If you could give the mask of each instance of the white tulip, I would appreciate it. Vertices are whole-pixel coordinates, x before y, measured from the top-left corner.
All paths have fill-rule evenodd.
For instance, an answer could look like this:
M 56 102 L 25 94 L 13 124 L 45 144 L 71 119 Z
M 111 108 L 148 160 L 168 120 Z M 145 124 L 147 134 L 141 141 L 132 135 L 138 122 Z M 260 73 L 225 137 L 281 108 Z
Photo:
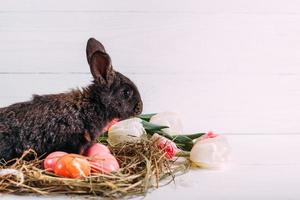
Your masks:
M 163 113 L 159 113 L 151 117 L 150 122 L 151 123 L 158 125 L 164 126 L 168 126 L 170 128 L 166 128 L 162 130 L 169 134 L 182 134 L 183 132 L 183 127 L 181 119 L 178 113 L 170 112 L 161 112 Z
M 198 166 L 200 167 L 209 168 L 222 168 L 225 162 L 228 161 L 230 150 L 230 148 L 227 141 L 225 137 L 220 136 L 216 136 L 218 137 L 203 139 L 202 141 L 201 139 L 196 142 L 193 147 L 190 153 L 190 160 Z
M 114 146 L 121 143 L 127 142 L 131 142 L 140 140 L 141 137 L 146 134 L 146 132 L 142 124 L 142 120 L 138 118 L 129 118 L 131 119 L 124 120 L 117 123 L 108 129 L 108 141 L 110 145 Z

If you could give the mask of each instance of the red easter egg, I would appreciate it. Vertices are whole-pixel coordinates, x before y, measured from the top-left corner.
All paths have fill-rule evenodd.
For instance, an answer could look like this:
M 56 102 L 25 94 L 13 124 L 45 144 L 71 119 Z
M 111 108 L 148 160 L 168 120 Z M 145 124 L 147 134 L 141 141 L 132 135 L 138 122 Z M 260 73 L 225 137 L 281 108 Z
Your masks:
M 68 154 L 62 157 L 58 160 L 56 165 L 54 171 L 56 175 L 65 177 L 70 178 L 83 178 L 89 176 L 91 172 L 91 167 L 89 163 L 85 157 L 77 154 Z

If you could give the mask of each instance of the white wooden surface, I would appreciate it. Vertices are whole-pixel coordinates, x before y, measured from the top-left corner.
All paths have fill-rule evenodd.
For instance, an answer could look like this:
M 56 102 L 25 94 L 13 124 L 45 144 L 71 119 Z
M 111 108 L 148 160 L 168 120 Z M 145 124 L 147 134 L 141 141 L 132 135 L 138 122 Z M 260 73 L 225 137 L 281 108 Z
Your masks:
M 155 191 L 145 199 L 163 199 L 166 195 L 176 197 L 187 197 L 194 199 L 300 199 L 298 187 L 300 178 L 299 168 L 300 114 L 300 2 L 295 0 L 224 0 L 207 1 L 201 0 L 154 0 L 150 1 L 132 0 L 125 1 L 83 0 L 22 0 L 0 0 L 0 107 L 16 102 L 28 100 L 33 93 L 42 94 L 60 92 L 87 85 L 91 80 L 85 56 L 85 44 L 87 39 L 92 36 L 100 40 L 106 47 L 112 58 L 115 69 L 125 74 L 135 81 L 140 89 L 145 107 L 143 112 L 157 112 L 167 110 L 181 112 L 184 121 L 186 132 L 213 130 L 219 133 L 228 135 L 233 148 L 233 164 L 229 169 L 221 172 L 197 170 L 178 178 L 176 184 Z M 0 196 L 2 200 L 15 199 L 15 196 Z

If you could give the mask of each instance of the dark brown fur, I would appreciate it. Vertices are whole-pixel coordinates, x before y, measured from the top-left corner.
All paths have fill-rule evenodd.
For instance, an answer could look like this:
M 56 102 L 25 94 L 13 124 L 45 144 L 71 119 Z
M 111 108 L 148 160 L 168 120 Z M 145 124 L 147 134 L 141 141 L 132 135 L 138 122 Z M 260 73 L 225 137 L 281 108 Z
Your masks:
M 0 108 L 0 158 L 7 160 L 20 156 L 27 149 L 34 149 L 40 155 L 49 153 L 57 150 L 75 153 L 80 153 L 86 149 L 102 132 L 104 127 L 114 118 L 124 119 L 141 113 L 142 109 L 142 103 L 139 92 L 134 84 L 126 77 L 112 69 L 110 57 L 106 52 L 102 44 L 92 38 L 88 40 L 87 49 L 87 57 L 94 80 L 92 84 L 81 90 L 76 90 L 66 93 L 39 96 L 35 94 L 30 102 L 17 103 L 4 108 Z

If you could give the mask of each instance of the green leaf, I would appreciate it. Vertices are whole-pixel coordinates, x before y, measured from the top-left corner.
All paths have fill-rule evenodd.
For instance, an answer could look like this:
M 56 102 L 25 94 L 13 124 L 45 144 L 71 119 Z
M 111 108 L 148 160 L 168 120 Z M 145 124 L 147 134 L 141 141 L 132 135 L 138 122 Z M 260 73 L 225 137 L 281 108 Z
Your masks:
M 165 128 L 170 128 L 167 126 L 163 126 L 154 124 L 143 120 L 142 123 L 147 133 L 147 134 L 152 135 L 155 133 L 156 133 L 167 138 L 171 140 L 181 149 L 186 151 L 190 151 L 194 145 L 193 140 L 194 139 L 199 137 L 204 134 L 203 133 L 199 133 L 186 135 L 176 135 L 172 136 L 162 130 Z
M 176 143 L 176 146 L 180 149 L 186 151 L 191 151 L 191 149 L 192 149 L 194 144 L 192 143 L 183 143 L 185 144 L 181 143 Z
M 192 134 L 178 135 L 174 135 L 175 137 L 178 136 L 184 136 L 189 138 L 193 140 L 194 139 L 196 139 L 200 137 L 206 133 L 194 133 L 196 134 Z
M 161 130 L 165 128 L 169 128 L 168 126 L 164 126 L 158 125 L 148 122 L 144 120 L 142 120 L 142 122 L 144 129 L 148 132 L 153 133 Z
M 173 138 L 173 140 L 178 147 L 179 148 L 186 151 L 190 151 L 192 148 L 194 144 L 192 139 L 186 136 L 182 135 L 178 135 L 176 136 L 172 136 Z
M 157 131 L 154 133 L 156 133 L 167 138 L 168 139 L 173 141 L 173 137 L 167 133 L 162 130 Z
M 179 149 L 186 151 L 191 151 L 192 148 L 194 144 L 192 139 L 190 139 L 190 138 L 183 135 L 172 136 L 166 133 L 162 130 L 155 132 L 156 133 L 169 139 L 174 142 Z
M 176 136 L 172 136 L 174 142 L 177 143 L 193 143 L 193 140 L 186 136 L 182 135 L 178 135 Z
M 149 122 L 152 116 L 156 115 L 156 113 L 152 113 L 150 114 L 142 114 L 138 116 L 137 117 L 148 122 Z

